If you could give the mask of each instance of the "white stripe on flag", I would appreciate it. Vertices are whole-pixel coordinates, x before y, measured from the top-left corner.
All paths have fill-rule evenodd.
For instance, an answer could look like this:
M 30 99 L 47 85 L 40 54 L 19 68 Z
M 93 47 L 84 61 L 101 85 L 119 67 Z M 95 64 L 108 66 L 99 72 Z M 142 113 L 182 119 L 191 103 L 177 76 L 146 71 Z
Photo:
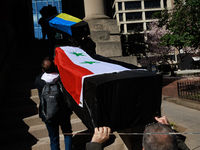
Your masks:
M 72 62 L 76 65 L 86 69 L 87 71 L 92 73 L 88 73 L 86 74 L 88 75 L 79 76 L 79 79 L 80 77 L 82 82 L 81 85 L 81 90 L 79 94 L 79 101 L 78 105 L 82 107 L 83 107 L 83 86 L 84 78 L 91 76 L 98 75 L 102 74 L 109 73 L 119 72 L 127 70 L 132 70 L 119 65 L 96 60 L 90 57 L 86 52 L 81 49 L 77 47 L 72 47 L 66 46 L 64 47 L 60 47 L 60 50 L 64 50 L 63 51 L 69 59 Z M 68 90 L 70 94 L 70 90 L 75 91 L 75 89 L 65 89 Z M 69 66 L 65 66 L 66 70 Z M 74 85 L 74 88 L 76 88 L 76 85 Z M 59 50 L 58 48 L 57 52 Z M 63 83 L 64 85 L 66 84 L 64 83 Z M 65 83 L 68 84 L 70 83 Z M 57 57 L 59 56 L 55 56 Z M 58 59 L 60 58 L 56 58 Z M 61 79 L 62 81 L 62 78 Z M 77 100 L 76 101 L 77 103 Z
M 119 65 L 114 64 L 101 61 L 97 60 L 94 59 L 89 56 L 86 52 L 81 49 L 77 47 L 61 47 L 65 53 L 71 60 L 71 61 L 77 65 L 78 65 L 89 70 L 95 74 L 100 74 L 107 73 L 118 72 L 126 70 L 130 70 L 130 69 L 123 67 Z

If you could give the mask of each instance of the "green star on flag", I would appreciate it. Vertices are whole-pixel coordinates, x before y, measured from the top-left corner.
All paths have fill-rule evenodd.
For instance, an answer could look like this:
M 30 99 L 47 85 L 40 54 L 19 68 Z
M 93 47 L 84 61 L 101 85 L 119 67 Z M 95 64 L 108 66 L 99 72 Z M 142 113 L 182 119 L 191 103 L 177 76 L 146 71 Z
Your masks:
M 70 53 L 75 55 L 78 56 L 86 56 L 82 54 L 84 53 L 82 53 L 70 52 Z
M 80 62 L 83 64 L 91 64 L 95 63 L 99 63 L 101 62 L 89 61 Z
M 57 47 L 55 50 L 55 57 L 54 59 L 55 63 L 58 67 L 60 76 L 61 76 L 62 81 L 63 85 L 65 88 L 73 98 L 80 107 L 83 107 L 83 85 L 85 78 L 90 77 L 97 75 L 118 72 L 126 70 L 131 70 L 129 69 L 116 64 L 106 62 L 96 59 L 93 58 L 89 55 L 83 50 L 78 47 L 62 46 L 64 47 Z M 76 83 L 78 84 L 73 84 Z

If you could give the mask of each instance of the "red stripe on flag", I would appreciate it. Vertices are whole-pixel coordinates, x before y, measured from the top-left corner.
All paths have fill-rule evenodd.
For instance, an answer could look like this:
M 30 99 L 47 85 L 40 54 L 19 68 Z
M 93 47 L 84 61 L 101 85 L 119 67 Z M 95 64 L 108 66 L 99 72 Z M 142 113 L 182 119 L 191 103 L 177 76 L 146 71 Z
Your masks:
M 59 71 L 60 76 L 62 83 L 65 88 L 70 94 L 74 99 L 79 106 L 80 101 L 80 97 L 82 86 L 82 78 L 83 76 L 93 74 L 92 72 L 88 70 L 73 63 L 65 53 L 60 47 L 57 47 L 55 50 L 55 56 L 54 60 L 55 64 L 57 67 Z

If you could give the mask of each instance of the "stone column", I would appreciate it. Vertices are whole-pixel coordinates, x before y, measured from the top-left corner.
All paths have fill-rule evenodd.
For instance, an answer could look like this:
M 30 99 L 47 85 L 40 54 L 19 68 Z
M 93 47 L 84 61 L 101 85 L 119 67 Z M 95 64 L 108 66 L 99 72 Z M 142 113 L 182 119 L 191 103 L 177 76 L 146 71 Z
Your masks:
M 171 3 L 175 0 L 167 0 L 167 8 L 171 8 L 173 3 Z
M 161 8 L 164 9 L 164 4 L 163 0 L 161 0 L 160 3 Z
M 85 16 L 84 20 L 93 19 L 106 19 L 106 18 L 108 19 L 109 17 L 105 15 L 104 6 L 104 1 L 102 0 L 84 0 Z

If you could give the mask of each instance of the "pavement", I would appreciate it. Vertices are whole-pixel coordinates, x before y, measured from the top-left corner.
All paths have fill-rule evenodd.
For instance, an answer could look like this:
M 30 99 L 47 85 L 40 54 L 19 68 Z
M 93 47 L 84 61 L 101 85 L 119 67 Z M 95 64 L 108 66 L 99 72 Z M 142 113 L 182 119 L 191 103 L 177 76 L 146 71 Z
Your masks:
M 169 121 L 177 125 L 177 129 L 182 135 L 186 137 L 185 144 L 192 150 L 200 150 L 200 102 L 196 101 L 179 98 L 177 92 L 176 86 L 178 81 L 182 80 L 184 79 L 167 79 L 169 80 L 164 79 L 164 85 L 162 91 L 163 94 L 162 99 L 161 114 L 167 116 L 167 117 Z M 200 77 L 195 78 L 200 80 Z
M 200 73 L 200 69 L 190 69 L 188 70 L 183 70 L 175 71 L 176 74 L 199 74 Z

